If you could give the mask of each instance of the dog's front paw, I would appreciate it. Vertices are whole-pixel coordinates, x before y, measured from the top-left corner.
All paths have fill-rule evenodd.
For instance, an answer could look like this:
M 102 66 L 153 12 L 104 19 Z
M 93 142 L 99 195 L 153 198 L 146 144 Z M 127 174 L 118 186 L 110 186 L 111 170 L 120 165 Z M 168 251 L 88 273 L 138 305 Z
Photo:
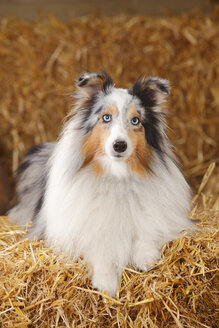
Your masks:
M 155 263 L 160 259 L 160 255 L 161 255 L 159 250 L 155 248 L 156 249 L 148 249 L 144 248 L 146 249 L 139 249 L 133 256 L 133 260 L 135 267 L 143 271 L 147 271 L 154 266 Z
M 112 297 L 115 296 L 117 290 L 118 284 L 118 277 L 116 274 L 108 273 L 96 273 L 98 272 L 94 273 L 92 279 L 92 283 L 93 287 L 104 293 L 105 292 L 107 292 L 108 295 Z

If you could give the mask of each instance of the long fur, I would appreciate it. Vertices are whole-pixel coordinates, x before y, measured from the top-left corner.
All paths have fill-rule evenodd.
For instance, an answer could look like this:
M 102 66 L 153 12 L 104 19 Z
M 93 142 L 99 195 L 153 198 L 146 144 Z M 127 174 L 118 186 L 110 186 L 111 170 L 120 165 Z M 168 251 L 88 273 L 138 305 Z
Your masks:
M 159 258 L 162 244 L 174 238 L 182 230 L 188 228 L 191 224 L 186 215 L 190 201 L 190 190 L 176 163 L 170 143 L 165 132 L 165 119 L 163 109 L 166 97 L 170 90 L 168 81 L 156 78 L 139 78 L 131 90 L 115 89 L 112 80 L 107 74 L 83 73 L 77 81 L 76 104 L 72 112 L 72 116 L 64 127 L 59 139 L 56 143 L 47 143 L 36 146 L 26 155 L 18 170 L 18 204 L 7 213 L 18 223 L 24 224 L 33 219 L 33 225 L 29 232 L 29 237 L 45 238 L 48 244 L 69 255 L 74 259 L 81 256 L 86 260 L 92 271 L 92 285 L 102 291 L 108 290 L 109 295 L 114 295 L 117 288 L 118 278 L 124 266 L 133 265 L 142 270 L 146 270 Z M 117 140 L 123 140 L 127 145 L 127 149 L 118 155 L 113 146 Z M 134 110 L 142 121 L 137 128 L 129 120 Z M 103 113 L 111 112 L 112 123 L 103 123 Z

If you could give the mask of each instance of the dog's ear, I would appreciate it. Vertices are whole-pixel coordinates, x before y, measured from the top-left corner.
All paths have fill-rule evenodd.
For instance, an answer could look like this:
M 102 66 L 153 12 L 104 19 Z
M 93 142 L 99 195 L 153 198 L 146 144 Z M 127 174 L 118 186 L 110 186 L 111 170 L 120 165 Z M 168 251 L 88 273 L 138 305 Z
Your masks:
M 85 72 L 80 75 L 76 82 L 77 91 L 76 96 L 79 98 L 91 98 L 101 92 L 101 91 L 105 93 L 105 94 L 109 93 L 112 88 L 113 88 L 114 84 L 111 78 L 108 74 L 104 72 L 100 74 L 95 72 L 89 73 L 91 72 Z
M 139 98 L 143 106 L 147 108 L 154 108 L 158 107 L 163 104 L 166 100 L 166 98 L 170 93 L 170 88 L 169 83 L 167 80 L 155 77 L 151 77 L 147 78 L 143 77 L 141 77 L 137 79 L 137 80 L 129 91 L 130 93 Z
M 145 110 L 146 115 L 145 116 L 142 123 L 144 127 L 145 131 L 145 135 L 147 144 L 160 153 L 165 152 L 166 150 L 167 139 L 165 131 L 166 127 L 165 118 L 165 113 L 162 109 L 167 97 L 170 92 L 169 81 L 155 77 L 143 78 L 145 77 L 140 77 L 134 84 L 132 89 L 129 90 L 129 93 L 136 97 L 140 100 L 141 105 Z

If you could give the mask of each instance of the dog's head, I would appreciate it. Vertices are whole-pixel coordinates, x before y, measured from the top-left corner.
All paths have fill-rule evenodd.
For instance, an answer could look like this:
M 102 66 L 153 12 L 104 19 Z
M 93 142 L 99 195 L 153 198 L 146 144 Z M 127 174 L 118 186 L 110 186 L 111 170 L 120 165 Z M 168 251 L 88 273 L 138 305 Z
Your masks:
M 85 159 L 84 166 L 93 162 L 96 172 L 103 173 L 106 167 L 116 167 L 117 170 L 119 166 L 127 167 L 133 172 L 144 175 L 148 168 L 154 151 L 158 152 L 161 157 L 165 149 L 165 139 L 166 141 L 164 114 L 162 108 L 166 98 L 170 91 L 169 85 L 168 81 L 154 77 L 145 78 L 141 77 L 136 81 L 131 89 L 121 89 L 115 88 L 111 77 L 105 73 L 100 74 L 96 73 L 85 73 L 80 75 L 77 81 L 77 91 L 75 95 L 77 102 L 76 111 L 80 118 L 80 127 L 83 131 L 84 135 L 84 140 L 82 148 L 82 152 Z

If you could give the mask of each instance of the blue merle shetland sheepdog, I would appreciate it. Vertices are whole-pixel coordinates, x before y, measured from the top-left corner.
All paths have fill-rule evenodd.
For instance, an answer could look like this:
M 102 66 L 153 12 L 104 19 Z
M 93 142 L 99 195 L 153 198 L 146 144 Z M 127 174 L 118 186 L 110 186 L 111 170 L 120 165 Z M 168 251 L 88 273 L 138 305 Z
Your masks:
M 186 214 L 189 209 L 190 197 L 190 190 L 176 163 L 170 143 L 165 132 L 166 128 L 164 110 L 165 101 L 170 91 L 168 81 L 154 77 L 138 78 L 131 89 L 115 88 L 112 79 L 105 73 L 84 73 L 77 79 L 75 98 L 75 105 L 65 125 L 57 142 L 45 143 L 31 148 L 24 158 L 18 170 L 17 185 L 18 202 L 8 213 L 17 223 L 25 224 L 32 220 L 33 224 L 29 232 L 29 237 L 43 238 L 51 245 L 75 259 L 81 255 L 91 268 L 93 286 L 102 291 L 108 291 L 108 295 L 115 295 L 119 276 L 124 266 L 133 265 L 140 270 L 146 270 L 159 258 L 162 244 L 174 238 L 182 230 L 189 227 L 191 223 Z

